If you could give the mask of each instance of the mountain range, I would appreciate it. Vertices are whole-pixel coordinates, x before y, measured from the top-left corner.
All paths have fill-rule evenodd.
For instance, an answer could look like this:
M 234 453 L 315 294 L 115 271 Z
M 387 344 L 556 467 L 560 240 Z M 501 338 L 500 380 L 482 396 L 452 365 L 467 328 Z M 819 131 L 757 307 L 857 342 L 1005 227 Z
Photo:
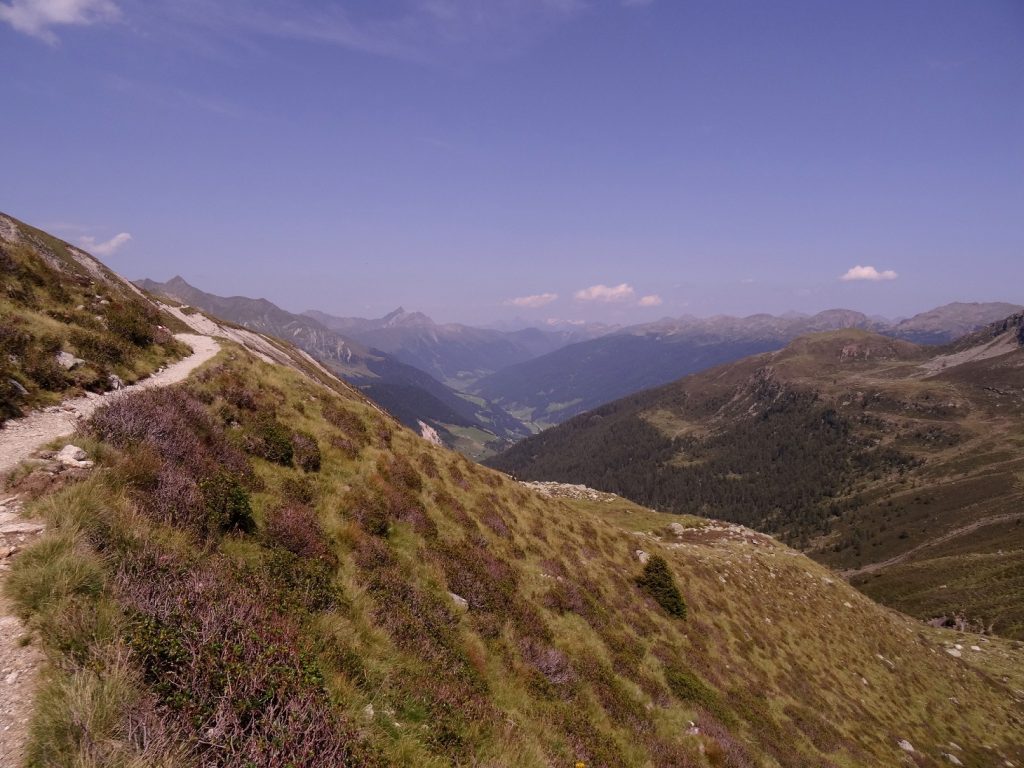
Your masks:
M 902 321 L 890 321 L 849 310 L 829 310 L 810 316 L 793 313 L 780 316 L 767 315 L 665 318 L 659 321 L 619 329 L 597 338 L 573 344 L 525 362 L 509 366 L 476 382 L 469 390 L 537 428 L 549 426 L 633 392 L 664 384 L 686 375 L 756 353 L 777 350 L 796 337 L 810 333 L 851 328 L 869 330 L 924 343 L 944 343 L 1021 309 L 1006 303 L 964 304 L 952 303 Z
M 498 447 L 528 435 L 530 431 L 516 419 L 479 397 L 467 397 L 436 380 L 427 372 L 324 326 L 313 317 L 291 313 L 266 300 L 240 296 L 220 297 L 195 288 L 179 276 L 163 283 L 145 279 L 137 281 L 137 285 L 148 292 L 210 313 L 224 320 L 286 340 L 309 353 L 341 377 L 357 386 L 411 428 L 421 430 L 424 423 L 447 444 L 474 456 L 488 455 Z
M 572 343 L 589 338 L 593 332 L 590 326 L 574 327 L 564 330 L 553 330 L 531 327 L 510 331 L 503 331 L 457 324 L 438 324 L 420 312 L 408 312 L 399 308 L 380 319 L 342 318 L 313 310 L 303 313 L 326 327 L 375 348 L 393 355 L 396 359 L 425 371 L 455 389 L 464 390 L 480 377 L 553 351 Z

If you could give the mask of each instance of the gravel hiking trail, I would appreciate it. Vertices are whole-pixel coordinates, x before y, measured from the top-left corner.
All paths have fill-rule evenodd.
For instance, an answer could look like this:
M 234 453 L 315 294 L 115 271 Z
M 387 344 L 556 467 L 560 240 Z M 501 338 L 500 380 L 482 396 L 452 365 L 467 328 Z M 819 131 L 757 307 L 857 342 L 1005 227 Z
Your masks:
M 88 418 L 100 406 L 128 393 L 171 385 L 182 381 L 195 369 L 216 355 L 221 346 L 212 337 L 193 334 L 177 334 L 175 338 L 193 348 L 192 354 L 139 382 L 119 390 L 100 395 L 91 393 L 33 413 L 23 418 L 9 421 L 0 430 L 0 479 L 8 473 L 40 447 L 59 437 L 73 433 L 79 421 Z
M 21 462 L 50 441 L 74 432 L 80 420 L 86 419 L 100 406 L 132 392 L 168 386 L 183 381 L 195 369 L 216 355 L 221 346 L 212 337 L 194 334 L 177 334 L 176 338 L 192 348 L 192 354 L 134 385 L 102 395 L 91 394 L 40 410 L 20 419 L 9 421 L 0 429 L 0 481 Z M 15 613 L 9 600 L 0 591 L 0 768 L 17 768 L 23 765 L 37 677 L 44 655 L 37 645 L 30 643 L 30 636 Z M 5 499 L 0 492 L 0 580 L 11 567 L 11 557 L 41 535 L 45 529 L 42 521 L 21 517 L 21 503 L 15 495 Z

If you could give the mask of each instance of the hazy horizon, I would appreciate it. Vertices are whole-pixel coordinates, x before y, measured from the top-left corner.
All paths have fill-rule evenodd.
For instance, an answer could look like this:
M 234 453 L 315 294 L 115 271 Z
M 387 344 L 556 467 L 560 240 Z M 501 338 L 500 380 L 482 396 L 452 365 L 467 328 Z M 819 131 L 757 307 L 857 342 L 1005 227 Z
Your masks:
M 826 306 L 810 310 L 757 311 L 745 312 L 699 312 L 683 311 L 672 314 L 663 313 L 644 319 L 619 323 L 613 320 L 585 319 L 581 317 L 541 315 L 531 318 L 521 314 L 475 322 L 466 322 L 432 314 L 417 306 L 397 304 L 382 313 L 361 315 L 349 313 L 343 309 L 334 310 L 317 306 L 294 306 L 274 299 L 272 295 L 264 294 L 244 296 L 236 293 L 218 293 L 181 275 L 176 274 L 156 282 L 167 282 L 176 277 L 183 279 L 194 288 L 226 298 L 239 297 L 267 300 L 287 311 L 297 314 L 315 311 L 341 318 L 379 319 L 400 310 L 410 313 L 420 312 L 439 324 L 460 324 L 484 328 L 542 327 L 555 324 L 592 323 L 604 322 L 610 325 L 631 325 L 687 317 L 693 317 L 699 320 L 708 320 L 717 317 L 731 317 L 742 318 L 766 314 L 775 316 L 796 315 L 808 317 L 831 310 L 845 310 L 862 312 L 869 317 L 896 322 L 959 300 L 926 306 L 914 311 L 896 315 L 865 312 L 853 306 Z M 1005 303 L 1024 307 L 1024 301 L 1015 301 L 1008 299 L 993 298 L 988 300 L 961 303 Z M 138 276 L 133 280 L 156 279 L 146 276 Z
M 380 317 L 400 304 L 440 320 L 479 324 L 555 317 L 632 325 L 666 316 L 806 312 L 838 307 L 902 318 L 951 301 L 1023 301 L 1004 287 L 1024 245 L 1024 11 L 1019 3 L 898 2 L 827 5 L 812 2 L 687 4 L 656 0 L 391 0 L 385 3 L 234 0 L 213 4 L 128 0 L 0 0 L 0 94 L 5 110 L 0 139 L 7 148 L 1 209 L 87 248 L 126 276 L 165 279 L 178 272 L 210 293 L 264 296 L 290 310 L 318 309 L 340 315 Z

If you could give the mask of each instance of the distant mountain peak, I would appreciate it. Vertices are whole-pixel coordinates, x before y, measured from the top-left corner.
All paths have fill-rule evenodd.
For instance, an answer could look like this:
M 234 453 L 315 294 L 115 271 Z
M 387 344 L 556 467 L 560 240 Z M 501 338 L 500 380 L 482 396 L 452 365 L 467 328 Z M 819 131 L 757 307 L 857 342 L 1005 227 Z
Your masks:
M 386 315 L 378 321 L 378 326 L 390 328 L 402 326 L 431 326 L 435 325 L 434 321 L 428 316 L 421 312 L 407 312 L 401 305 L 397 309 Z

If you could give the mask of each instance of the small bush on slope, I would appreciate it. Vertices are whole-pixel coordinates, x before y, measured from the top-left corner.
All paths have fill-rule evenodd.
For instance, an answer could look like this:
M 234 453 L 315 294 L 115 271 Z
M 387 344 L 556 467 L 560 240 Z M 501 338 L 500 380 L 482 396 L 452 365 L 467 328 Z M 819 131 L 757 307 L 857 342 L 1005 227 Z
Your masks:
M 637 584 L 642 588 L 670 615 L 679 618 L 686 618 L 687 609 L 667 562 L 661 555 L 652 555 L 644 566 L 642 574 L 637 579 Z

